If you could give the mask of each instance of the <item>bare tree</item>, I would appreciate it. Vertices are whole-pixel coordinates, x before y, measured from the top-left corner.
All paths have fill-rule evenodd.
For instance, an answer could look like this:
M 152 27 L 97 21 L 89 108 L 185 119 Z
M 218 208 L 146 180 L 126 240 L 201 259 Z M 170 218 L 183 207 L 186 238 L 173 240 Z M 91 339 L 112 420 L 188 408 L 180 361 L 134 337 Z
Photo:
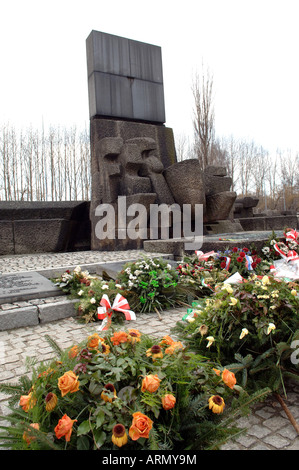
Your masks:
M 68 129 L 62 129 L 51 126 L 46 132 L 43 126 L 41 130 L 28 129 L 17 131 L 10 124 L 0 126 L 0 199 L 6 200 L 88 200 L 90 196 L 90 155 L 89 136 L 86 130 L 79 132 L 76 128 Z
M 194 137 L 195 152 L 203 169 L 210 164 L 211 150 L 215 135 L 214 124 L 213 90 L 213 78 L 208 71 L 203 70 L 201 78 L 197 72 L 193 79 L 192 90 L 194 101 L 193 119 Z

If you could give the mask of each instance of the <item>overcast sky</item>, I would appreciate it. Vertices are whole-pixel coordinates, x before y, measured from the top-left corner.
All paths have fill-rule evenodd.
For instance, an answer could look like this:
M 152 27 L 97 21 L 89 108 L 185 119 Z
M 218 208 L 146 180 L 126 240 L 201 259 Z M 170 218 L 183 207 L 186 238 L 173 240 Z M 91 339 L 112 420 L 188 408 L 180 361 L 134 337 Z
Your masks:
M 87 127 L 89 123 L 85 41 L 92 29 L 160 46 L 162 50 L 166 120 L 166 125 L 173 128 L 175 135 L 185 134 L 192 136 L 192 99 L 191 86 L 193 74 L 200 70 L 203 62 L 214 78 L 215 127 L 217 135 L 251 139 L 268 150 L 292 148 L 299 151 L 299 69 L 298 62 L 299 30 L 299 0 L 184 0 L 152 0 L 148 1 L 122 0 L 1 0 L 0 27 L 0 125 L 7 122 L 18 127 L 40 127 L 43 120 L 45 125 Z

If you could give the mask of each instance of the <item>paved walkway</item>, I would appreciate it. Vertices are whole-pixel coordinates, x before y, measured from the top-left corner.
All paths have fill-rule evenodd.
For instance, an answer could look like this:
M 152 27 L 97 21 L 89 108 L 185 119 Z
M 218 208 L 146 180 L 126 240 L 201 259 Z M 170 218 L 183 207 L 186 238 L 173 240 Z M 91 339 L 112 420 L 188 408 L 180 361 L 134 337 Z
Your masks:
M 26 374 L 26 357 L 34 358 L 38 361 L 45 361 L 53 357 L 53 350 L 45 339 L 45 335 L 52 337 L 61 348 L 66 348 L 73 344 L 81 341 L 96 330 L 97 324 L 83 324 L 78 322 L 76 318 L 70 317 L 57 321 L 4 331 L 0 331 L 0 382 L 16 382 L 20 376 Z M 247 428 L 247 433 L 241 435 L 233 442 L 229 442 L 223 446 L 221 450 L 299 450 L 299 437 L 284 411 L 274 396 L 270 396 L 266 401 L 255 406 L 251 415 L 238 421 L 239 426 Z M 9 272 L 57 268 L 62 266 L 83 265 L 99 262 L 117 261 L 139 257 L 140 252 L 113 253 L 85 252 L 80 253 L 31 255 L 0 258 L 0 271 L 8 273 Z M 185 312 L 185 308 L 162 312 L 160 319 L 157 314 L 138 314 L 136 321 L 130 322 L 130 326 L 137 328 L 144 333 L 159 337 L 170 333 L 170 330 Z M 299 385 L 289 383 L 287 389 L 287 398 L 285 402 L 295 419 L 299 422 Z M 0 392 L 0 414 L 7 415 L 7 396 Z

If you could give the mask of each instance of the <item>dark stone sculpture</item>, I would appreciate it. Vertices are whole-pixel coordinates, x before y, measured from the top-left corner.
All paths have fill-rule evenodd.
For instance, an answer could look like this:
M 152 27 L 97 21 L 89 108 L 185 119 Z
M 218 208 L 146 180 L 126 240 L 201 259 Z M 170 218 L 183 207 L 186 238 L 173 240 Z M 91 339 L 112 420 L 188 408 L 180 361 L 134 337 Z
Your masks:
M 143 240 L 159 233 L 169 233 L 170 238 L 183 236 L 181 214 L 185 206 L 190 205 L 192 224 L 198 216 L 194 209 L 200 204 L 203 209 L 204 223 L 213 223 L 215 231 L 219 219 L 231 219 L 231 212 L 236 194 L 230 191 L 231 179 L 226 176 L 226 170 L 218 167 L 208 167 L 205 172 L 201 171 L 198 160 L 177 161 L 172 129 L 165 127 L 164 92 L 162 68 L 162 57 L 160 47 L 92 30 L 86 42 L 90 120 L 92 191 L 90 216 L 92 229 L 91 249 L 114 250 L 143 248 Z M 155 210 L 157 206 L 164 208 L 163 214 Z

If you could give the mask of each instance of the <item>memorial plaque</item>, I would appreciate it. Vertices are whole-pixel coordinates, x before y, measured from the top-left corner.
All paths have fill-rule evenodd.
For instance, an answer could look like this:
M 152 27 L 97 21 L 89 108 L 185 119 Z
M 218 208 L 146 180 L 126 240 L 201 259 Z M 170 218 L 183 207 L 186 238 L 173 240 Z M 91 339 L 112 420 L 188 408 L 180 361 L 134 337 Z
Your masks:
M 24 273 L 6 274 L 0 276 L 0 304 L 10 303 L 34 299 L 50 297 L 59 295 L 63 295 L 63 292 L 48 279 L 37 272 L 28 272 Z

